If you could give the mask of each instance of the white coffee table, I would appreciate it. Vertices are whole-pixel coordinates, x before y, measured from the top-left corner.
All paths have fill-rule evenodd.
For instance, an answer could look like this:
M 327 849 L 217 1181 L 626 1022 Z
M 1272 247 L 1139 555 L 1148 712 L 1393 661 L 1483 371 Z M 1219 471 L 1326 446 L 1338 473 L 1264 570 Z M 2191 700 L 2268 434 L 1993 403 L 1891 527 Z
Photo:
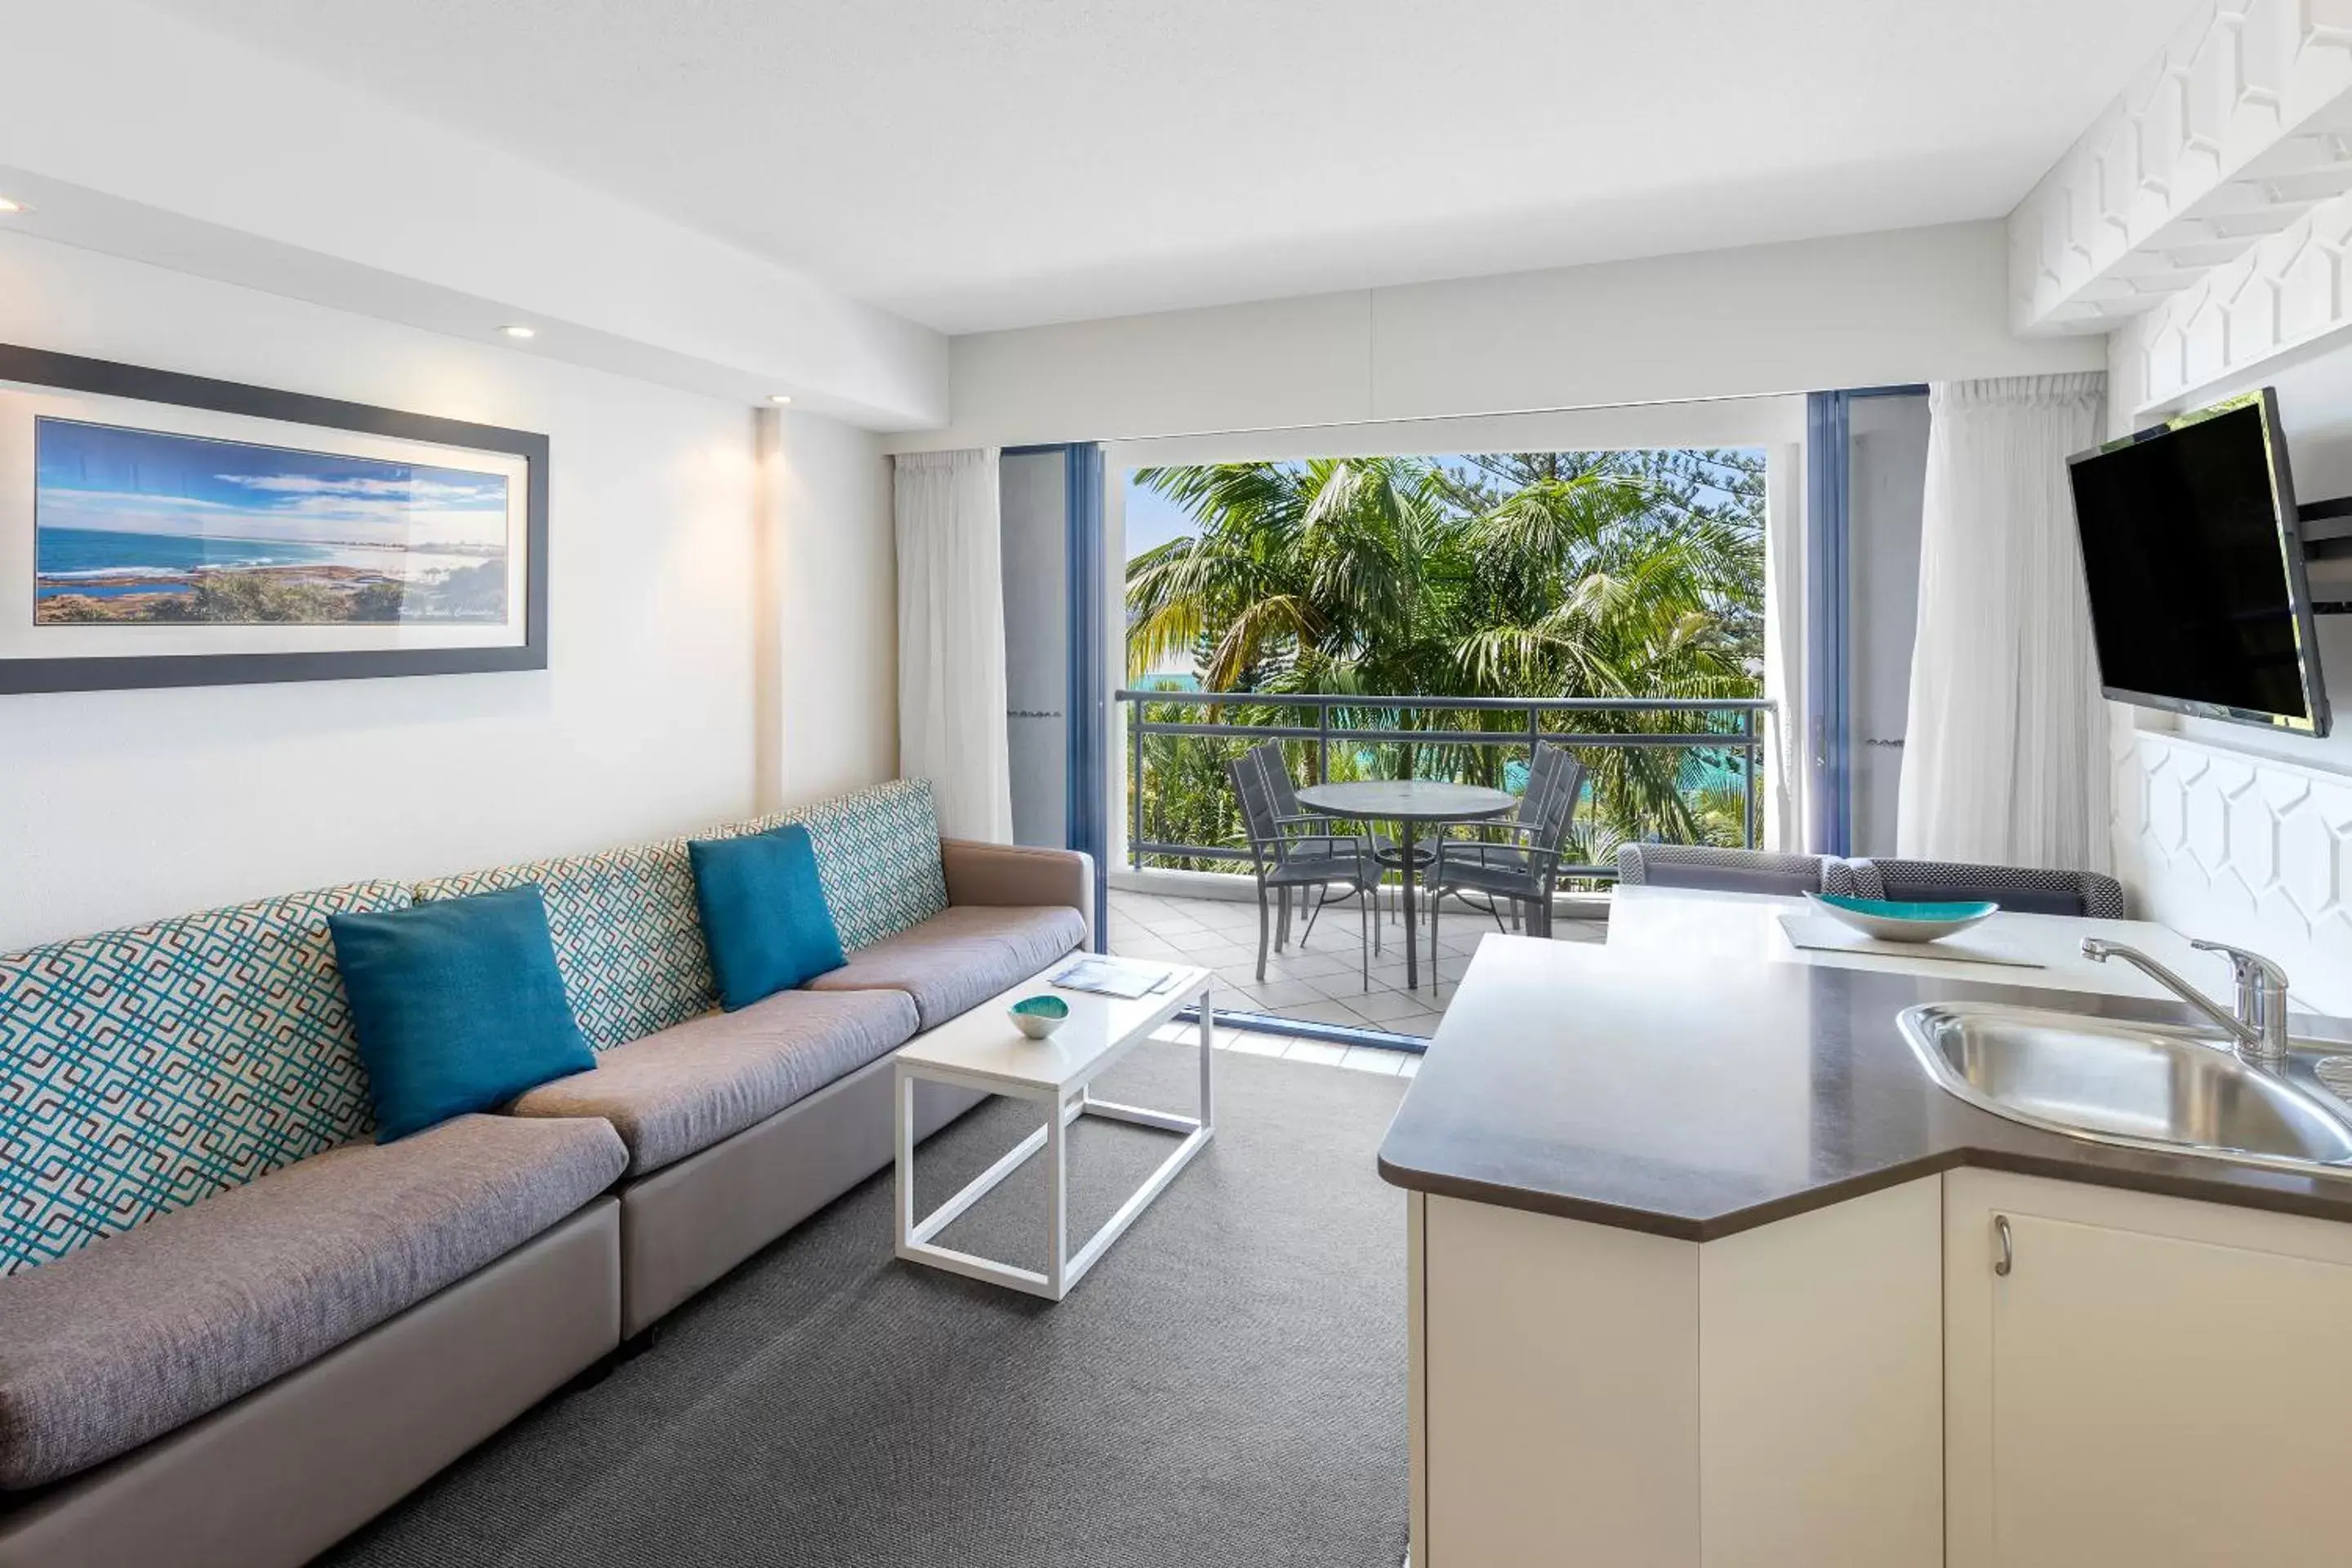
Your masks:
M 1170 989 L 1133 1001 L 1055 987 L 1046 979 L 1072 961 L 1068 958 L 902 1047 L 895 1058 L 897 1256 L 1059 1301 L 1213 1135 L 1212 973 L 1182 965 Z M 1048 1109 L 1044 1124 L 929 1215 L 918 1220 L 914 1211 L 913 1093 L 917 1081 L 937 1082 L 1040 1103 Z M 1093 1115 L 1185 1135 L 1148 1179 L 1075 1254 L 1067 1244 L 1067 1127 L 1081 1115 Z M 1041 1273 L 938 1245 L 931 1239 L 1043 1148 L 1049 1163 L 1046 1269 Z M 1188 1005 L 1199 1005 L 1200 1102 L 1197 1117 L 1096 1100 L 1087 1084 Z M 1060 1029 L 1044 1041 L 1021 1036 L 1005 1013 L 1012 1002 L 1046 992 L 1068 1001 L 1072 1014 Z

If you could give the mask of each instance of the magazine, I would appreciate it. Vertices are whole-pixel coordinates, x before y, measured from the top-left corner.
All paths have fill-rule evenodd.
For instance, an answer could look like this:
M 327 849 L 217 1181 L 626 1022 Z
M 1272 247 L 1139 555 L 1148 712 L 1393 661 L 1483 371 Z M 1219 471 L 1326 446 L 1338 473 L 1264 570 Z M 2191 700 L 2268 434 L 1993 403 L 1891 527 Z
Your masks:
M 1133 999 L 1167 989 L 1173 983 L 1177 973 L 1172 966 L 1090 955 L 1077 960 L 1054 974 L 1051 983 L 1064 988 Z

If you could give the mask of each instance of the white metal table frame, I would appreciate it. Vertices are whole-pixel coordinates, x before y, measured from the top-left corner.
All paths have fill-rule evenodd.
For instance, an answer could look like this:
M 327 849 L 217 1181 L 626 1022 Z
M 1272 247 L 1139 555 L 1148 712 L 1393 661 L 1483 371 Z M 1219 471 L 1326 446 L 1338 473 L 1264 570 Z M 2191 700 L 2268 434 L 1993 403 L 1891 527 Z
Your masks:
M 1213 976 L 1205 972 L 1193 982 L 1175 987 L 1165 1007 L 1101 1054 L 1071 1080 L 1045 1085 L 898 1058 L 895 1069 L 897 1257 L 1058 1301 L 1064 1298 L 1213 1136 L 1213 1011 L 1211 1001 Z M 914 1091 L 917 1081 L 935 1082 L 1045 1104 L 1045 1122 L 926 1217 L 918 1220 L 914 1211 Z M 1084 1114 L 1184 1135 L 1151 1174 L 1074 1254 L 1068 1247 L 1068 1128 Z M 939 1245 L 932 1239 L 1042 1149 L 1048 1160 L 1046 1270 L 1042 1273 Z M 1199 1111 L 1192 1116 L 1094 1100 L 1087 1085 L 1190 1003 L 1198 1006 Z

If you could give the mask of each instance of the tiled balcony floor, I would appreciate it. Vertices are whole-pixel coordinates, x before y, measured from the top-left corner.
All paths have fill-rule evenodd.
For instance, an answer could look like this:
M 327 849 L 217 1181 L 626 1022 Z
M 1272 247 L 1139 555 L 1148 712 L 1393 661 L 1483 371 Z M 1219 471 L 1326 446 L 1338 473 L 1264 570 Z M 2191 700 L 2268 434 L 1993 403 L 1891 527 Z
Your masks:
M 1114 954 L 1204 964 L 1217 972 L 1219 1006 L 1326 1024 L 1371 1027 L 1425 1037 L 1433 1034 L 1478 941 L 1496 929 L 1492 920 L 1449 901 L 1442 922 L 1437 965 L 1443 989 L 1432 998 L 1430 954 L 1423 951 L 1419 989 L 1406 987 L 1402 929 L 1392 910 L 1384 916 L 1381 952 L 1372 958 L 1369 990 L 1360 969 L 1360 917 L 1353 903 L 1335 904 L 1317 923 L 1308 945 L 1269 953 L 1263 984 L 1255 977 L 1258 909 L 1255 902 L 1113 890 L 1109 896 L 1109 948 Z M 1596 942 L 1605 939 L 1605 923 L 1561 919 L 1555 921 L 1555 939 Z M 1294 938 L 1303 922 L 1294 917 Z

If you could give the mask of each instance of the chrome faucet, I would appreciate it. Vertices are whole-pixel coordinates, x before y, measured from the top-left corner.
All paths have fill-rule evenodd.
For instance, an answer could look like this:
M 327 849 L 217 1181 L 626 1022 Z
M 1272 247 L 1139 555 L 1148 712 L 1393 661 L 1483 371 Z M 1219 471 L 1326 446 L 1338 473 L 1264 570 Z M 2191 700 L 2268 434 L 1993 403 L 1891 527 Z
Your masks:
M 2224 943 L 2201 940 L 2191 941 L 2192 948 L 2222 955 L 2231 964 L 2236 989 L 2234 1016 L 2207 997 L 2200 990 L 2147 954 L 2123 943 L 2086 936 L 2081 942 L 2081 954 L 2096 963 L 2117 957 L 2138 968 L 2222 1028 L 2236 1043 L 2238 1055 L 2251 1066 L 2275 1073 L 2284 1069 L 2288 1059 L 2287 1007 L 2287 976 L 2276 964 L 2259 954 Z

